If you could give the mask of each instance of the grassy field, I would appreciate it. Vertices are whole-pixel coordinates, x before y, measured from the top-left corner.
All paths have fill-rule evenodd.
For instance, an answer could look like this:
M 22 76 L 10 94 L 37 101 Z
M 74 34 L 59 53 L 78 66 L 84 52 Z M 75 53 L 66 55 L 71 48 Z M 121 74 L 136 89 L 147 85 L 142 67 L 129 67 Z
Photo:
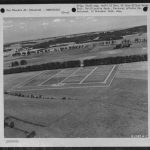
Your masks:
M 46 97 L 50 97 L 51 99 L 42 99 L 20 97 L 8 95 L 4 95 L 4 104 L 5 114 L 8 116 L 15 116 L 16 118 L 20 118 L 24 120 L 43 125 L 45 127 L 41 127 L 33 125 L 23 124 L 16 122 L 17 127 L 26 130 L 36 130 L 36 137 L 104 137 L 130 137 L 136 135 L 142 135 L 146 137 L 148 133 L 148 92 L 147 69 L 147 62 L 137 62 L 139 63 L 124 64 L 120 65 L 120 66 L 113 81 L 110 86 L 106 87 L 98 87 L 76 88 L 57 89 L 31 90 L 28 88 L 24 91 L 21 92 L 26 95 L 31 94 L 38 95 L 40 94 Z M 18 83 L 23 82 L 26 78 L 33 77 L 35 73 L 20 74 L 4 75 L 4 86 L 6 90 Z M 22 137 L 25 135 L 14 129 L 5 128 L 5 137 Z M 97 74 L 102 74 L 111 70 L 112 66 L 107 67 L 101 67 L 106 71 L 102 71 L 96 70 L 100 73 Z M 78 73 L 80 75 L 84 74 L 84 70 Z M 65 76 L 62 72 L 59 77 Z M 89 68 L 85 68 L 85 72 L 88 71 Z M 94 76 L 93 79 L 88 79 L 91 80 L 97 79 Z M 65 73 L 67 74 L 71 73 L 71 71 Z
M 36 75 L 37 75 L 37 72 L 28 72 L 30 73 L 26 73 L 15 75 L 17 74 L 4 76 L 4 90 L 7 90 L 17 85 L 18 85 L 23 82 L 30 79 L 31 78 Z M 38 73 L 42 73 L 40 70 Z
M 52 76 L 59 72 L 58 70 L 53 70 L 55 71 L 45 71 L 35 78 L 34 78 L 30 81 L 25 84 L 25 86 L 26 86 L 30 85 L 28 86 L 32 85 L 35 86 L 39 84 L 45 80 L 50 76 Z

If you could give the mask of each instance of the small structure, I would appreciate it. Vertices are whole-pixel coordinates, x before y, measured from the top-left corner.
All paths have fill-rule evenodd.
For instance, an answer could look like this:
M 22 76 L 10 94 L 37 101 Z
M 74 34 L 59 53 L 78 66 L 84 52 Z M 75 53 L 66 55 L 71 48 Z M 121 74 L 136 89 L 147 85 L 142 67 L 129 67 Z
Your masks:
M 130 40 L 126 40 L 126 39 L 122 41 L 121 42 L 120 44 L 116 44 L 116 47 L 115 45 L 114 49 L 127 48 L 131 46 L 131 41 Z

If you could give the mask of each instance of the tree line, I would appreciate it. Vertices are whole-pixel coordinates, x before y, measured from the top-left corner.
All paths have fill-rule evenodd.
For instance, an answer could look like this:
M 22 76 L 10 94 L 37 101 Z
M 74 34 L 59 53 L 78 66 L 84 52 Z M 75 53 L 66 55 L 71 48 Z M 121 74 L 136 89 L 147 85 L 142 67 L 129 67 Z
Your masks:
M 145 55 L 138 55 L 122 56 L 111 57 L 103 58 L 93 59 L 85 60 L 83 61 L 84 65 L 84 66 L 88 66 L 103 65 L 115 64 L 126 63 L 136 62 L 143 61 L 147 61 L 147 54 L 143 54 Z
M 73 60 L 73 61 L 57 62 L 53 62 L 41 64 L 29 66 L 21 67 L 19 67 L 7 69 L 4 70 L 4 74 L 20 73 L 23 72 L 37 71 L 48 70 L 58 69 L 69 68 L 79 67 L 80 65 L 80 60 Z
M 79 60 L 74 60 L 74 61 L 56 62 L 45 63 L 43 64 L 29 66 L 21 67 L 6 69 L 4 70 L 4 74 L 9 74 L 25 72 L 38 71 L 47 70 L 60 69 L 69 68 L 80 67 L 81 65 L 81 61 Z M 87 66 L 104 65 L 116 64 L 127 63 L 143 61 L 147 61 L 147 54 L 143 54 L 145 55 L 139 55 L 121 56 L 111 57 L 103 58 L 91 59 L 87 59 L 83 61 L 83 66 Z
M 38 99 L 47 99 L 56 100 L 60 99 L 65 100 L 79 100 L 75 98 L 68 97 L 62 96 L 64 97 L 59 98 L 51 96 L 46 96 L 39 94 L 41 95 L 37 95 L 30 93 L 32 94 L 26 94 L 22 93 L 15 91 L 17 92 L 10 92 L 4 91 L 4 94 L 10 95 L 14 96 L 27 98 Z

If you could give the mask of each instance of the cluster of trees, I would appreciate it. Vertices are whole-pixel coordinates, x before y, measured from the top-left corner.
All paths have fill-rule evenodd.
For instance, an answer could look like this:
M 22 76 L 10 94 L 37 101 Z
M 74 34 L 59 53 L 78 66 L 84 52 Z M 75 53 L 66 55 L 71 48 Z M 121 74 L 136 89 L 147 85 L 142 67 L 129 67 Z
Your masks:
M 15 62 L 11 62 L 11 67 L 14 67 L 19 66 L 19 62 L 17 61 L 13 61 Z
M 122 56 L 111 57 L 103 58 L 95 59 L 85 60 L 83 61 L 84 65 L 84 66 L 88 66 L 103 65 L 115 64 L 126 63 L 136 62 L 143 61 L 147 61 L 147 54 L 143 54 L 145 55 L 138 55 Z
M 147 42 L 147 39 L 145 38 L 143 39 L 135 38 L 134 42 L 135 41 L 137 43 L 143 42 Z
M 27 61 L 25 60 L 21 60 L 20 63 L 20 65 L 26 65 L 27 63 Z
M 15 61 L 11 63 L 11 67 L 15 67 L 21 65 L 26 65 L 28 63 L 26 62 L 28 61 L 24 60 L 19 61 L 21 62 Z
M 69 68 L 79 67 L 81 63 L 80 64 L 80 60 L 76 60 L 72 61 L 58 62 L 52 62 L 43 64 L 28 66 L 23 67 L 19 67 L 7 69 L 4 70 L 4 74 L 20 73 L 23 72 L 37 71 L 48 70 L 58 69 Z

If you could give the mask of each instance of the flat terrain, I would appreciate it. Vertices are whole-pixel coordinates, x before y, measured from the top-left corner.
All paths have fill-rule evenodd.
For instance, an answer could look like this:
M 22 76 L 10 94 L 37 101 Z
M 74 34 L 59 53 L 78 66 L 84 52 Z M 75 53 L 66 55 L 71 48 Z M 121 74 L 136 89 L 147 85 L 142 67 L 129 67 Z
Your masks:
M 147 62 L 139 62 L 135 63 L 105 66 L 99 66 L 58 70 L 38 72 L 13 74 L 4 76 L 4 89 L 8 91 L 11 90 L 18 93 L 24 94 L 26 97 L 21 97 L 4 94 L 4 100 L 5 116 L 11 116 L 18 119 L 14 119 L 16 128 L 11 129 L 7 127 L 5 129 L 5 137 L 26 137 L 24 131 L 30 132 L 34 130 L 36 133 L 36 137 L 98 137 L 102 138 L 107 137 L 129 137 L 137 135 L 147 136 L 148 132 L 148 81 Z M 31 98 L 26 96 L 32 94 L 36 96 L 41 95 L 46 97 L 45 99 L 41 98 Z M 73 81 L 77 81 L 74 84 Z

